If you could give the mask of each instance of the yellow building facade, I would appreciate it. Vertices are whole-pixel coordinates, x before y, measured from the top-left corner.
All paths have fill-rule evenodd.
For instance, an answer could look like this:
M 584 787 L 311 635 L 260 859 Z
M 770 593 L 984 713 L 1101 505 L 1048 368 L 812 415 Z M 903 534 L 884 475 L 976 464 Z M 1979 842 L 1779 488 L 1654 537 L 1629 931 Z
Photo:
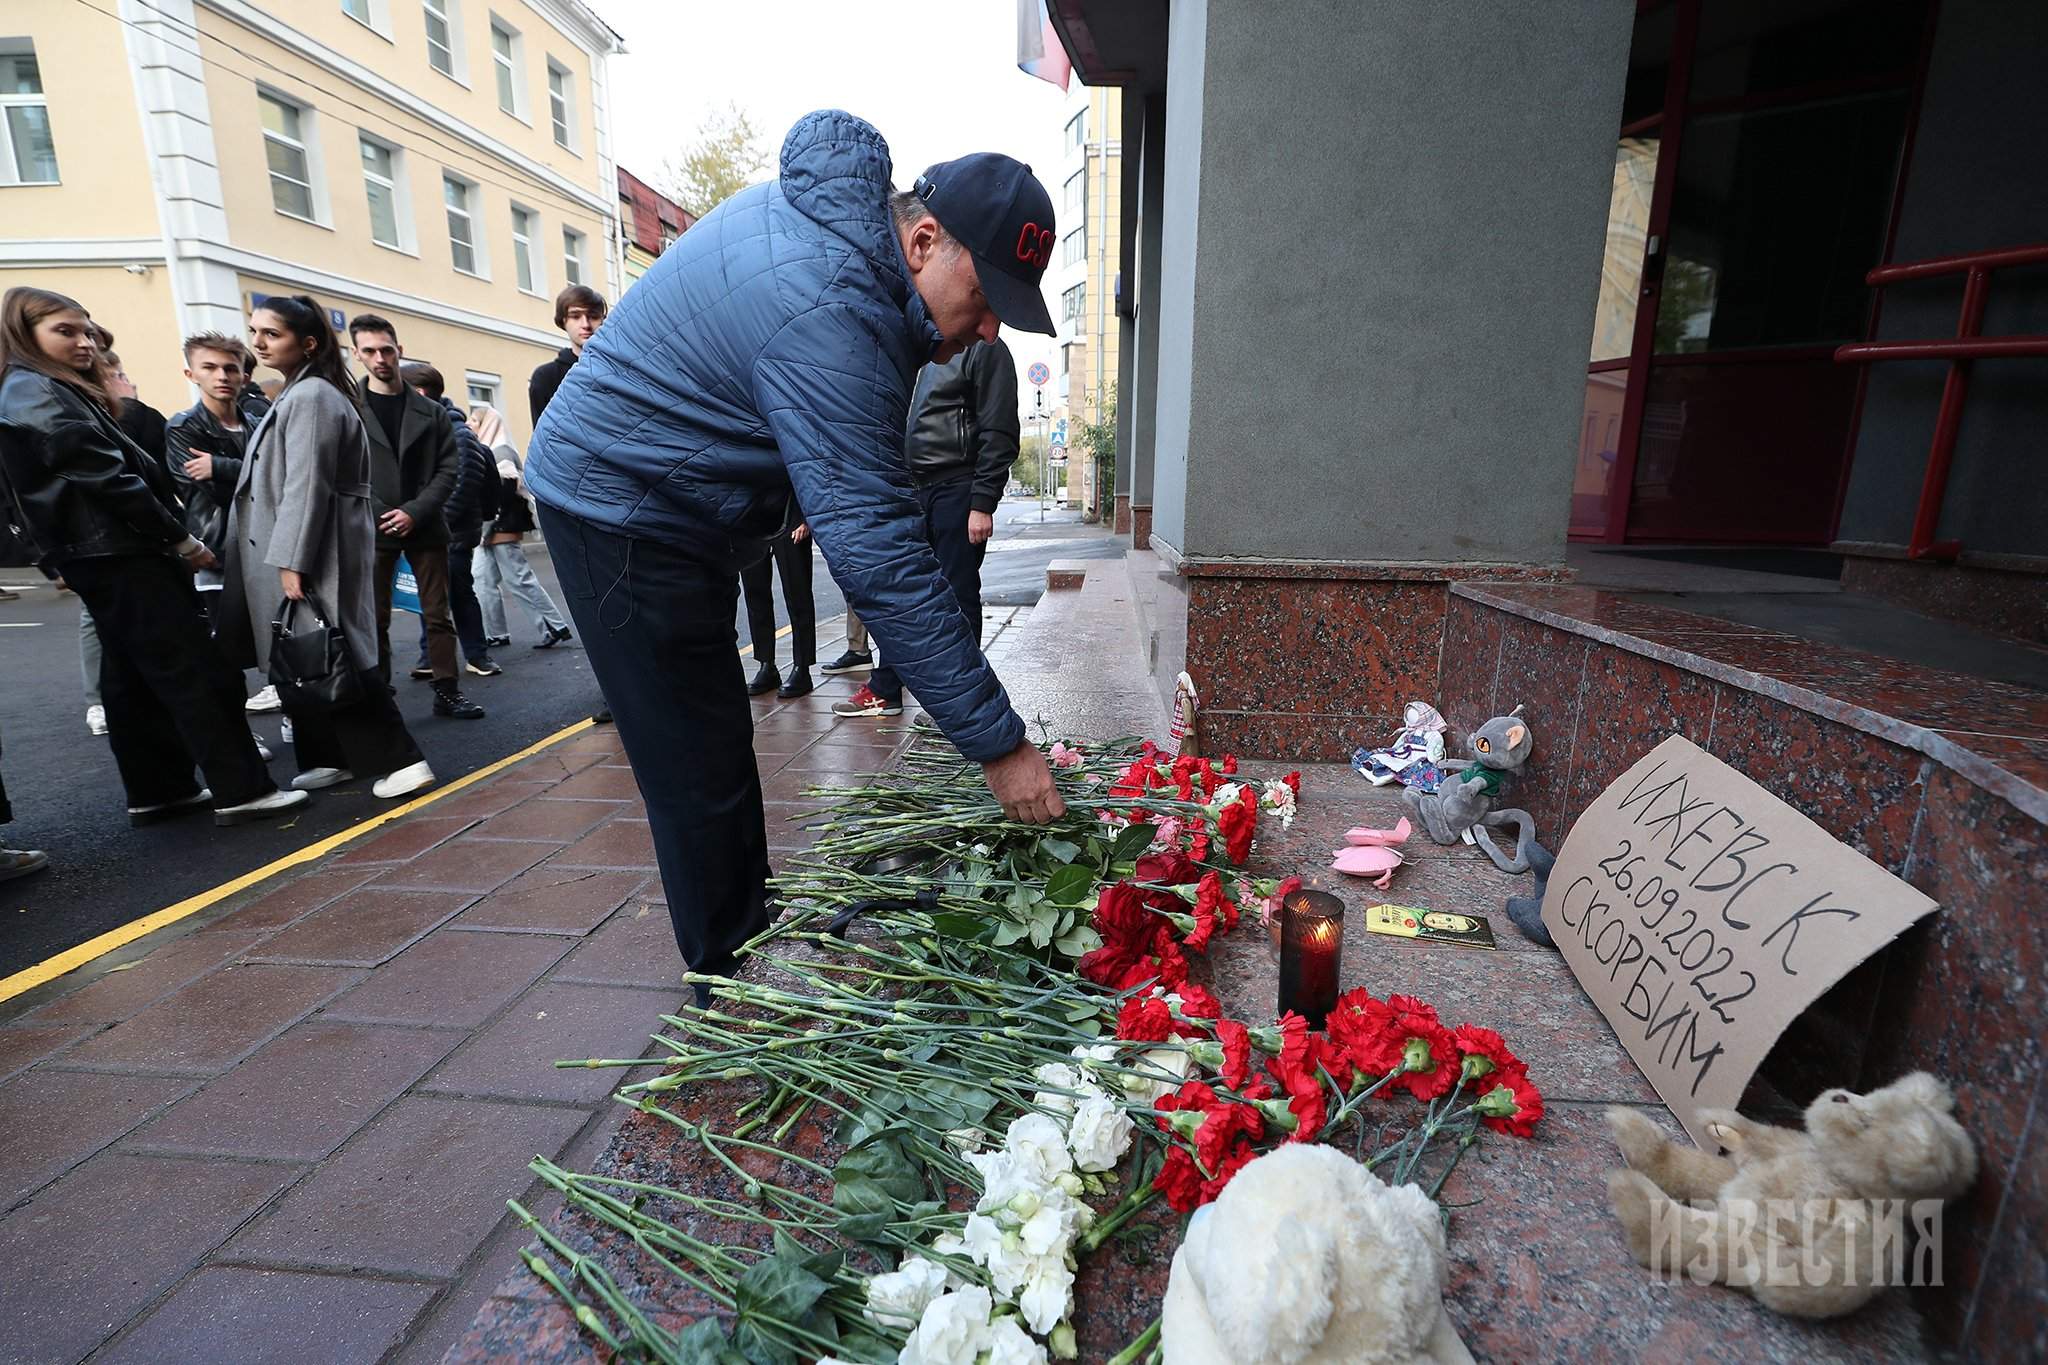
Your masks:
M 1059 168 L 1048 187 L 1054 198 L 1061 239 L 1046 277 L 1057 328 L 1053 386 L 1049 400 L 1055 404 L 1053 435 L 1066 435 L 1068 503 L 1095 515 L 1101 513 L 1095 491 L 1099 482 L 1104 505 L 1111 493 L 1079 440 L 1081 426 L 1102 420 L 1119 365 L 1119 319 L 1114 298 L 1121 228 L 1121 93 L 1117 88 L 1074 85 L 1067 103 Z
M 621 276 L 616 185 L 607 124 L 606 62 L 620 40 L 581 0 L 300 0 L 260 7 L 241 0 L 0 0 L 0 288 L 32 283 L 76 296 L 110 331 L 143 399 L 169 414 L 194 400 L 182 373 L 181 336 L 205 329 L 243 335 L 253 303 L 264 295 L 309 293 L 341 320 L 369 311 L 393 321 L 407 356 L 439 367 L 454 399 L 493 402 L 522 446 L 530 431 L 525 379 L 564 343 L 553 323 L 553 294 L 575 281 L 617 297 Z

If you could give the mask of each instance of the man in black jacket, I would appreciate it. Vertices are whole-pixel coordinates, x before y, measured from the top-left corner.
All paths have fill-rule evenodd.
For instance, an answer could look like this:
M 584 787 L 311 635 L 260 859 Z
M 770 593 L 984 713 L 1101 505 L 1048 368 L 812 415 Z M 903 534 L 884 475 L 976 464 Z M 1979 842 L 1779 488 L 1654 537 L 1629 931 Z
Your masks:
M 473 582 L 473 553 L 482 539 L 483 524 L 497 514 L 498 475 L 491 457 L 470 428 L 463 413 L 446 397 L 444 377 L 434 365 L 409 361 L 402 366 L 402 375 L 407 385 L 435 402 L 446 414 L 458 446 L 458 477 L 453 491 L 442 509 L 450 537 L 448 552 L 451 614 L 468 673 L 494 677 L 504 671 L 489 655 L 481 609 Z M 421 656 L 427 658 L 427 636 L 422 629 Z
M 366 370 L 363 393 L 370 458 L 373 508 L 378 529 L 375 576 L 381 671 L 388 680 L 391 670 L 389 628 L 392 605 L 392 577 L 401 553 L 413 569 L 427 634 L 436 716 L 481 719 L 485 711 L 460 693 L 457 676 L 457 641 L 449 608 L 449 534 L 442 508 L 455 487 L 459 466 L 456 440 L 441 406 L 405 385 L 400 372 L 402 354 L 393 324 L 377 315 L 361 314 L 350 321 L 351 341 Z
M 222 333 L 208 332 L 189 336 L 184 343 L 185 376 L 200 392 L 200 402 L 169 419 L 165 436 L 166 464 L 184 506 L 184 521 L 191 534 L 208 545 L 227 545 L 226 525 L 249 437 L 270 406 L 260 395 L 249 397 L 240 345 Z M 223 581 L 217 568 L 199 572 L 195 581 L 210 616 Z
M 537 427 L 543 412 L 570 369 L 580 357 L 584 346 L 605 318 L 609 308 L 605 296 L 584 285 L 571 285 L 562 290 L 555 301 L 554 324 L 567 335 L 569 345 L 562 348 L 554 359 L 536 368 L 529 379 L 529 402 L 532 421 Z
M 981 619 L 980 570 L 994 526 L 993 518 L 1019 450 L 1018 390 L 1014 362 L 1001 338 L 973 344 L 953 360 L 926 366 L 919 375 L 906 432 L 905 459 L 915 484 L 927 538 L 961 610 L 978 639 Z M 901 715 L 902 682 L 886 660 L 872 672 L 869 683 L 832 708 L 837 715 L 853 717 Z

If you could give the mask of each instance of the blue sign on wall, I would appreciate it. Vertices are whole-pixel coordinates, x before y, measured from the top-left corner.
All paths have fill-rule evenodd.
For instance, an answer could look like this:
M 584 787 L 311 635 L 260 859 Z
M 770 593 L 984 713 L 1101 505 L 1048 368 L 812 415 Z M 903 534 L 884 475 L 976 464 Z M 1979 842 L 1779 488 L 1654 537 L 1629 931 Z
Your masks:
M 344 332 L 347 327 L 347 316 L 343 310 L 330 307 L 327 311 L 330 323 L 337 333 Z M 252 292 L 250 296 L 252 312 L 264 306 L 267 300 L 274 297 L 289 297 Z

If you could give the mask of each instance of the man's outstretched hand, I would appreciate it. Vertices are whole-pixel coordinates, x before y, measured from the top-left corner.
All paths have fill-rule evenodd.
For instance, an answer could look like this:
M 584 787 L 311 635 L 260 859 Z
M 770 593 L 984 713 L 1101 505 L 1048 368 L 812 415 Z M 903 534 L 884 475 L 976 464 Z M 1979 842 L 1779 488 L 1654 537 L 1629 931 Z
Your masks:
M 1066 806 L 1056 790 L 1051 772 L 1042 753 L 1027 740 L 1002 758 L 983 764 L 985 781 L 1010 819 L 1033 824 L 1045 824 L 1065 814 Z

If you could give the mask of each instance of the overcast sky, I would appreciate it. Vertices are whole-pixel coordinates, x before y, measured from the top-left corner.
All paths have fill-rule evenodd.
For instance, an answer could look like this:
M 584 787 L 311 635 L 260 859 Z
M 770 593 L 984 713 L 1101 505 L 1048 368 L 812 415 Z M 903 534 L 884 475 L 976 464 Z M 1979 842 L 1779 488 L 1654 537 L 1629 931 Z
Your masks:
M 900 189 L 927 165 L 974 151 L 1001 151 L 1031 164 L 1051 193 L 1055 188 L 1066 97 L 1057 87 L 1027 75 L 1016 67 L 1015 0 L 835 0 L 592 0 L 595 9 L 624 36 L 627 52 L 611 60 L 612 138 L 618 163 L 644 179 L 655 180 L 663 163 L 689 143 L 705 116 L 733 101 L 747 112 L 773 151 L 794 120 L 814 109 L 838 106 L 877 125 L 890 146 Z M 1052 360 L 1053 339 L 1004 331 L 1021 373 L 1033 360 Z

